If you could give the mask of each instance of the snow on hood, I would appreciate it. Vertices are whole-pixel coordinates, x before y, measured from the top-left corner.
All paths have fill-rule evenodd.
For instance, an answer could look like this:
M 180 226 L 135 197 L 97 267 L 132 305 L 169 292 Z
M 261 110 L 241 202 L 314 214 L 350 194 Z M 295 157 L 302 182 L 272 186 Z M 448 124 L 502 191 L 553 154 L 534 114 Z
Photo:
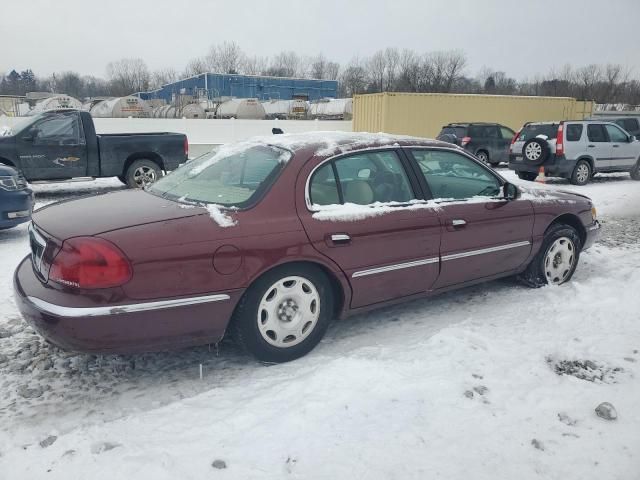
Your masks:
M 1 126 L 0 129 L 0 137 L 5 136 L 9 136 L 13 135 L 13 131 L 12 131 L 11 127 L 7 126 Z
M 530 201 L 534 203 L 561 203 L 572 204 L 577 203 L 577 200 L 569 197 L 573 196 L 579 196 L 589 200 L 591 200 L 585 196 L 566 191 L 553 190 L 546 187 L 519 187 L 521 194 L 521 199 Z

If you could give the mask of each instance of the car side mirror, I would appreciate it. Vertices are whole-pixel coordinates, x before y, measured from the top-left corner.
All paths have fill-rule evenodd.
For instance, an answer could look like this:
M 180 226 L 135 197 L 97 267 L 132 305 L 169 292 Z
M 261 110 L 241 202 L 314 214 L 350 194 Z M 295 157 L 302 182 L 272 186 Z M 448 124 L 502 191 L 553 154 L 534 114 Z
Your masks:
M 632 135 L 631 134 L 628 138 L 628 142 L 631 143 L 636 141 L 636 136 Z
M 521 194 L 521 193 L 517 186 L 511 183 L 506 182 L 503 186 L 504 199 L 509 200 L 515 200 L 519 198 Z
M 34 130 L 30 130 L 27 132 L 21 137 L 23 141 L 29 142 L 33 142 L 36 136 L 36 131 Z

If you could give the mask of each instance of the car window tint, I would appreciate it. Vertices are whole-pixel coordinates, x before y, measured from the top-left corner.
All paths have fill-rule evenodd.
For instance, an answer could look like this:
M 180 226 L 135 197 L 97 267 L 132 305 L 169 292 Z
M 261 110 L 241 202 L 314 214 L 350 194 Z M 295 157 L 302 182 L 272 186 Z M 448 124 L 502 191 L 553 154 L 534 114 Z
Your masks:
M 566 124 L 566 141 L 579 141 L 582 135 L 583 129 L 583 124 Z
M 613 125 L 605 125 L 605 128 L 609 136 L 610 141 L 619 143 L 623 142 L 627 142 L 627 134 L 618 127 Z
M 627 119 L 623 119 L 621 125 L 626 131 L 631 133 L 638 132 L 639 128 L 639 123 L 638 119 L 634 118 L 631 118 Z
M 512 139 L 515 134 L 513 131 L 505 127 L 500 127 L 500 130 L 502 138 L 505 139 L 512 140 Z
M 483 127 L 484 137 L 486 138 L 495 139 L 500 138 L 499 135 L 499 131 L 497 127 L 495 126 L 485 126 L 487 127 Z
M 500 184 L 497 178 L 481 165 L 463 155 L 453 152 L 438 150 L 416 149 L 411 151 L 425 178 L 434 199 L 463 199 L 478 196 L 494 196 L 500 194 Z
M 484 138 L 485 134 L 484 129 L 480 126 L 474 125 L 476 126 L 471 125 L 473 126 L 469 126 L 467 132 L 468 132 L 468 136 L 474 138 Z
M 80 135 L 79 130 L 78 119 L 76 115 L 62 114 L 58 114 L 50 116 L 35 124 L 31 129 L 34 135 L 34 143 L 41 145 L 75 145 L 79 144 Z
M 443 127 L 441 133 L 440 131 L 440 135 L 442 135 L 449 134 L 454 135 L 459 138 L 463 138 L 465 135 L 466 129 L 463 127 L 454 127 L 446 126 L 448 127 Z
M 589 124 L 587 127 L 588 138 L 590 142 L 607 142 L 607 137 L 605 133 L 604 126 L 601 124 Z
M 332 163 L 328 162 L 315 171 L 310 181 L 309 194 L 311 203 L 317 205 L 326 205 L 339 204 L 340 202 L 337 182 L 335 177 Z
M 557 137 L 558 124 L 528 124 L 530 125 L 525 125 L 522 129 L 518 140 L 523 142 L 541 135 L 545 136 L 549 139 L 556 139 Z

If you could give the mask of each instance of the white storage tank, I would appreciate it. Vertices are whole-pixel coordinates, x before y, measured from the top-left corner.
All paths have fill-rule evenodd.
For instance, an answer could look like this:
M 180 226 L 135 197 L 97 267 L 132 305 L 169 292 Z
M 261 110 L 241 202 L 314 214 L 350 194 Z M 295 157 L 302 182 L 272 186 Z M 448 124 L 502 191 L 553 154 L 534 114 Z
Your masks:
M 262 103 L 267 119 L 306 119 L 309 111 L 309 104 L 305 100 L 297 99 L 292 100 L 271 100 Z
M 140 118 L 151 118 L 151 109 L 145 101 L 135 96 L 127 96 L 125 97 L 118 97 L 105 100 L 94 106 L 90 111 L 91 115 L 98 118 L 125 118 L 129 117 Z
M 206 114 L 205 110 L 201 104 L 197 103 L 191 103 L 184 105 L 181 109 L 179 113 L 179 117 L 182 118 L 193 119 L 206 118 Z
M 230 118 L 243 119 L 264 119 L 266 115 L 265 110 L 261 103 L 255 98 L 249 98 L 245 99 L 234 99 L 228 100 L 220 104 L 217 109 L 215 114 L 216 118 L 221 118 L 226 119 Z
M 44 99 L 37 102 L 33 109 L 28 113 L 31 115 L 39 114 L 39 113 L 51 110 L 62 109 L 82 109 L 82 103 L 73 97 L 66 95 L 56 95 Z
M 353 98 L 344 98 L 342 99 L 325 99 L 315 103 L 311 104 L 310 113 L 311 118 L 315 119 L 338 120 L 348 120 L 352 119 L 353 113 Z

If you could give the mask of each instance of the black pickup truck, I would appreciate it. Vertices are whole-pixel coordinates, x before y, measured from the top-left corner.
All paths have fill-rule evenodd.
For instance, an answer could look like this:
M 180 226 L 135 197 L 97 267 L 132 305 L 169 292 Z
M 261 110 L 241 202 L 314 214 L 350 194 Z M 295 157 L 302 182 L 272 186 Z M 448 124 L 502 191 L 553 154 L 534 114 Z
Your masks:
M 187 160 L 188 152 L 186 135 L 175 133 L 96 134 L 92 118 L 88 112 L 66 109 L 50 111 L 25 119 L 14 126 L 9 135 L 0 136 L 0 163 L 15 167 L 22 172 L 28 181 L 49 181 L 85 177 L 117 177 L 131 188 L 140 188 L 154 181 L 167 171 L 172 171 Z

